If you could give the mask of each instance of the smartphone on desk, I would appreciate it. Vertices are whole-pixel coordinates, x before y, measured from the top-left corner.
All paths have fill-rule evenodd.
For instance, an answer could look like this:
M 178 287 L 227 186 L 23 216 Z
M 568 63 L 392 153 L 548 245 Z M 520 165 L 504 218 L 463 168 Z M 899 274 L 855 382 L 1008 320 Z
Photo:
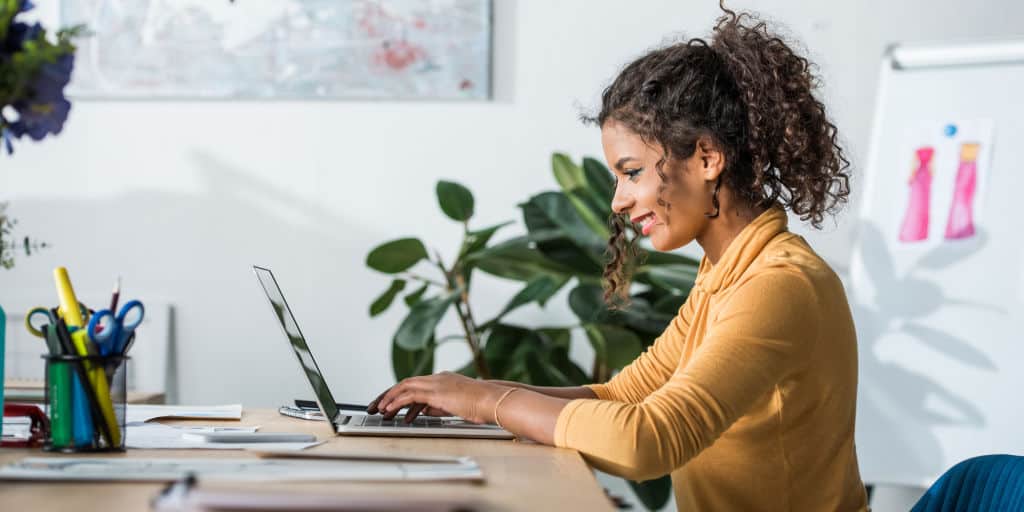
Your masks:
M 324 417 L 315 401 L 308 400 L 294 399 L 295 406 L 284 405 L 279 408 L 279 413 L 287 416 L 310 420 L 326 421 Z M 367 406 L 358 404 L 335 403 L 336 407 L 344 414 L 354 416 L 369 415 L 366 411 Z M 407 408 L 403 408 L 400 412 L 407 410 Z
M 279 413 L 286 416 L 315 421 L 326 421 L 324 416 L 318 409 L 313 409 L 301 408 L 288 405 L 279 407 Z
M 368 405 L 358 404 L 336 403 L 335 405 L 342 413 L 366 413 Z M 307 410 L 314 410 L 319 411 L 319 407 L 315 401 L 298 399 L 294 399 L 294 403 L 296 408 Z

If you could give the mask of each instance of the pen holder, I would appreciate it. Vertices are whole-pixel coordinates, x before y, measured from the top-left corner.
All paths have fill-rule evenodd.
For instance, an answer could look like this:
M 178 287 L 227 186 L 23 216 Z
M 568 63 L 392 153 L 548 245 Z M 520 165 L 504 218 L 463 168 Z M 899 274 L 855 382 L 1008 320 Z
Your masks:
M 50 434 L 43 447 L 45 451 L 69 453 L 86 452 L 112 452 L 125 451 L 125 435 L 127 366 L 130 358 L 122 355 L 101 356 L 43 355 L 46 362 L 46 411 L 50 419 Z

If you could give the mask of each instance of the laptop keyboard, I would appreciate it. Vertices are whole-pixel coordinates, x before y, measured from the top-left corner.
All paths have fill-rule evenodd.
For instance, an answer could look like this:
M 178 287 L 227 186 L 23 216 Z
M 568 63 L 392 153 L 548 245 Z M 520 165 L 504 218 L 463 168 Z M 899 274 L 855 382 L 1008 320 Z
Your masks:
M 362 416 L 362 422 L 356 425 L 371 427 L 403 427 L 410 428 L 441 427 L 443 419 L 434 417 L 417 417 L 410 423 L 406 423 L 402 417 L 397 417 L 390 420 L 386 420 L 381 416 L 376 415 L 372 416 Z

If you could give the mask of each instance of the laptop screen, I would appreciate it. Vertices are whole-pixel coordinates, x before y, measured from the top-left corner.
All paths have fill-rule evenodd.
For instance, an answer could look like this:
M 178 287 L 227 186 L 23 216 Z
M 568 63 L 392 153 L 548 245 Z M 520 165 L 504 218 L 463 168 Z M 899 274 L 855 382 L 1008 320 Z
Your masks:
M 288 339 L 312 387 L 322 411 L 331 422 L 335 421 L 338 414 L 336 403 L 323 377 L 294 318 L 272 273 L 269 269 L 254 266 L 253 268 L 280 323 L 285 335 Z

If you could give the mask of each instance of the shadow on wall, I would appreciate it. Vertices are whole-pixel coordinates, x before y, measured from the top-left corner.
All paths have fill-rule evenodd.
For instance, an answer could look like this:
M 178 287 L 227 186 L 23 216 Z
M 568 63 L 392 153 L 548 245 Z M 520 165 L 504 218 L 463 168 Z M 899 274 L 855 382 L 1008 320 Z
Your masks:
M 168 398 L 193 403 L 226 401 L 268 405 L 295 397 L 268 375 L 289 374 L 287 382 L 305 386 L 289 352 L 251 272 L 251 264 L 267 264 L 287 277 L 288 299 L 311 306 L 298 313 L 309 332 L 337 333 L 337 319 L 329 314 L 340 312 L 354 316 L 365 314 L 367 295 L 349 293 L 334 283 L 352 283 L 356 270 L 362 270 L 369 234 L 344 220 L 309 196 L 291 193 L 223 161 L 210 152 L 196 151 L 190 156 L 203 186 L 198 194 L 137 189 L 103 199 L 27 199 L 17 201 L 19 216 L 54 247 L 22 261 L 11 274 L 16 286 L 43 287 L 53 265 L 69 265 L 81 295 L 118 274 L 124 275 L 129 296 L 153 294 L 176 304 L 168 365 L 179 372 L 179 380 L 168 383 Z M 378 371 L 390 378 L 390 365 L 382 348 L 380 361 L 350 361 L 357 373 Z M 215 387 L 209 376 L 230 375 Z M 332 304 L 330 311 L 311 310 L 320 304 Z M 139 344 L 149 335 L 164 335 L 139 331 Z M 106 233 L 96 226 L 110 226 Z
M 867 277 L 875 291 L 875 297 L 865 297 L 874 305 L 851 303 L 858 331 L 860 363 L 860 387 L 858 395 L 858 432 L 862 471 L 868 476 L 879 473 L 891 475 L 920 475 L 922 470 L 937 475 L 945 471 L 942 448 L 932 429 L 938 426 L 984 427 L 986 421 L 980 409 L 954 391 L 955 385 L 881 359 L 878 354 L 884 344 L 899 341 L 885 338 L 895 335 L 914 338 L 928 348 L 964 365 L 993 372 L 997 370 L 995 362 L 964 339 L 926 325 L 923 320 L 947 307 L 981 308 L 1004 313 L 994 306 L 960 300 L 945 295 L 939 286 L 922 275 L 926 271 L 940 270 L 967 258 L 987 244 L 987 233 L 980 232 L 970 240 L 940 245 L 923 255 L 902 275 L 896 274 L 893 258 L 877 225 L 866 221 L 861 227 L 860 257 Z M 929 404 L 941 403 L 941 411 Z M 866 482 L 911 484 L 904 482 Z

